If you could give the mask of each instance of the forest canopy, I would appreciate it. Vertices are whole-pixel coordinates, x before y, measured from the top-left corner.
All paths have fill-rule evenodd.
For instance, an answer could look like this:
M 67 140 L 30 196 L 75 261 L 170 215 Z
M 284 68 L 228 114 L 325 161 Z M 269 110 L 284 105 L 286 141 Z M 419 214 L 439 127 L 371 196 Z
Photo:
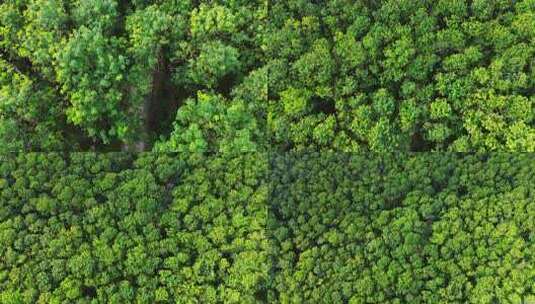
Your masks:
M 0 5 L 0 304 L 197 303 L 342 303 L 535 303 L 535 0 L 1 0 Z
M 185 158 L 163 153 L 78 153 L 62 154 L 29 153 L 0 157 L 0 302 L 10 304 L 34 303 L 427 303 L 528 303 L 535 300 L 535 154 L 462 154 L 454 153 L 378 154 L 294 153 L 268 156 L 260 153 L 207 157 L 201 154 Z
M 267 166 L 261 155 L 251 154 L 235 157 L 205 158 L 201 156 L 183 159 L 167 154 L 87 153 L 61 154 L 30 153 L 0 158 L 0 286 L 0 303 L 12 304 L 33 303 L 254 303 L 265 300 L 269 272 L 268 241 L 265 231 L 267 212 L 267 185 L 263 179 Z
M 0 3 L 0 135 L 1 151 L 89 151 L 150 150 L 155 142 L 158 150 L 178 151 L 183 148 L 181 142 L 202 149 L 200 142 L 216 145 L 239 140 L 245 145 L 239 149 L 250 149 L 249 141 L 256 140 L 260 126 L 251 127 L 260 117 L 259 106 L 266 106 L 261 93 L 263 83 L 261 39 L 266 17 L 264 1 L 131 1 L 99 0 L 95 1 L 35 0 L 7 0 Z M 200 128 L 194 125 L 199 116 L 212 122 Z M 222 126 L 235 129 L 213 133 Z M 205 106 L 209 95 L 213 106 Z
M 5 0 L 0 6 L 0 151 L 117 151 L 121 150 L 218 152 L 223 150 L 254 151 L 270 149 L 280 152 L 313 150 L 346 152 L 385 151 L 535 151 L 535 2 L 531 0 L 439 0 L 412 1 L 408 0 L 264 1 L 125 1 Z
M 279 303 L 527 303 L 535 301 L 535 270 L 534 266 L 535 232 L 535 154 L 460 154 L 456 153 L 378 154 L 354 154 L 324 153 L 302 154 L 284 154 L 271 160 L 270 216 L 267 227 L 272 238 L 273 274 L 269 291 L 270 298 Z

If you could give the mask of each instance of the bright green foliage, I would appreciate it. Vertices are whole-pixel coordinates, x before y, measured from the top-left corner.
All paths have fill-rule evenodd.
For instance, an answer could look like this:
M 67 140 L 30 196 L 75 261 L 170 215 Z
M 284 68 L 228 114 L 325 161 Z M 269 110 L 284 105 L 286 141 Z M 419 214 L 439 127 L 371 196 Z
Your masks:
M 273 157 L 271 175 L 269 233 L 272 238 L 273 276 L 268 300 L 273 303 L 524 303 L 535 296 L 535 254 L 535 198 L 532 190 L 535 186 L 535 156 L 530 154 L 467 154 L 364 155 L 325 153 L 309 154 L 293 154 Z
M 535 151 L 534 79 L 535 25 L 535 8 L 532 1 L 304 1 L 275 1 L 270 8 L 270 21 L 266 42 L 266 60 L 271 75 L 268 130 L 272 135 L 270 139 L 286 150 L 319 149 L 325 151 L 396 151 L 403 150 L 420 151 L 439 150 L 462 151 Z M 319 132 L 324 132 L 323 136 L 315 136 Z
M 199 154 L 187 160 L 159 153 L 134 155 L 80 153 L 63 156 L 59 154 L 23 154 L 0 157 L 0 293 L 1 303 L 257 303 L 265 300 L 269 269 L 267 237 L 265 233 L 267 184 L 265 180 L 267 162 L 261 154 L 249 154 L 237 157 L 206 158 Z
M 231 9 L 218 4 L 210 5 L 202 2 L 199 7 L 194 9 L 191 14 L 190 20 L 191 28 L 191 35 L 196 38 L 206 39 L 218 35 L 223 35 L 225 34 L 230 35 L 236 31 L 236 27 L 238 26 L 236 18 Z
M 5 7 L 7 20 L 0 21 L 0 28 L 7 32 L 9 37 L 3 47 L 5 53 L 15 58 L 26 58 L 32 65 L 39 66 L 41 73 L 32 74 L 27 76 L 38 79 L 40 74 L 45 77 L 52 77 L 53 73 L 53 62 L 54 54 L 62 47 L 60 43 L 61 38 L 65 36 L 69 20 L 63 0 L 34 1 L 8 1 L 2 5 L 1 12 Z
M 185 127 L 178 112 L 201 112 L 192 101 L 202 94 L 221 96 L 222 114 L 243 107 L 256 122 L 254 134 L 265 134 L 253 139 L 257 146 L 270 147 L 277 152 L 314 150 L 343 152 L 432 151 L 535 151 L 535 114 L 534 109 L 535 7 L 532 0 L 496 1 L 435 0 L 413 1 L 405 0 L 359 1 L 337 0 L 254 1 L 96 0 L 7 0 L 0 4 L 0 59 L 15 68 L 36 86 L 49 88 L 50 93 L 43 102 L 60 111 L 52 115 L 44 110 L 37 119 L 49 123 L 39 137 L 57 139 L 56 130 L 62 130 L 61 145 L 83 150 L 126 150 L 136 146 L 163 151 L 160 142 L 175 142 L 184 128 L 197 128 L 191 119 Z M 25 118 L 17 115 L 0 123 L 0 132 L 8 151 L 54 150 L 49 143 L 23 144 L 13 131 Z M 218 132 L 213 147 L 204 147 L 203 151 L 219 151 L 219 143 L 233 142 L 234 132 Z M 166 152 L 178 151 L 178 145 L 166 145 Z M 215 128 L 226 129 L 225 120 Z
M 186 104 L 186 100 L 196 97 L 201 90 L 228 98 L 233 90 L 247 86 L 243 80 L 261 68 L 263 57 L 261 49 L 263 28 L 266 17 L 266 4 L 262 1 L 237 2 L 205 1 L 132 1 L 100 0 L 94 1 L 32 0 L 10 1 L 0 3 L 0 57 L 2 64 L 23 74 L 35 86 L 50 88 L 37 106 L 34 99 L 27 107 L 37 108 L 46 104 L 59 111 L 52 114 L 42 110 L 37 120 L 49 122 L 50 134 L 40 133 L 41 138 L 57 137 L 54 130 L 63 130 L 65 136 L 59 140 L 62 145 L 79 149 L 113 150 L 143 141 L 148 148 L 161 136 L 166 137 L 173 132 L 173 122 L 178 107 Z M 12 130 L 26 117 L 11 116 L 11 112 L 1 110 L 0 115 L 11 119 L 2 119 L 0 126 L 2 145 L 9 151 L 57 150 L 48 143 L 30 145 L 28 140 L 21 141 Z M 256 111 L 266 107 L 267 96 L 261 100 L 248 101 L 246 107 L 253 109 L 255 117 L 263 114 Z M 233 102 L 225 103 L 230 107 L 242 107 L 240 100 L 235 106 Z M 2 82 L 2 91 L 13 90 Z
M 161 47 L 169 43 L 168 38 L 169 32 L 173 30 L 173 22 L 172 17 L 163 11 L 159 10 L 157 6 L 151 6 L 141 10 L 137 11 L 133 14 L 128 16 L 126 29 L 130 36 L 131 47 L 135 57 L 143 61 L 143 63 L 149 67 L 149 71 L 153 68 L 156 63 L 157 56 L 160 51 Z
M 167 141 L 157 143 L 154 150 L 158 152 L 173 151 L 196 153 L 211 152 L 223 153 L 232 152 L 252 152 L 257 150 L 257 142 L 261 140 L 262 136 L 256 120 L 245 102 L 238 100 L 229 101 L 222 97 L 199 92 L 197 100 L 189 100 L 178 110 L 173 132 Z
M 263 119 L 267 101 L 267 95 L 264 90 L 267 78 L 262 70 L 263 54 L 260 48 L 262 33 L 264 27 L 266 2 L 260 1 L 214 1 L 202 1 L 199 5 L 188 12 L 189 17 L 186 21 L 183 41 L 170 45 L 171 52 L 170 61 L 178 64 L 173 67 L 172 82 L 180 90 L 187 93 L 190 98 L 184 100 L 178 110 L 166 144 L 156 144 L 155 151 L 225 151 L 229 150 L 248 151 L 256 150 L 256 146 L 266 139 L 257 137 L 265 133 Z M 248 91 L 248 96 L 239 96 L 243 91 Z M 184 145 L 192 146 L 186 149 Z
M 131 109 L 121 109 L 120 105 L 124 97 L 123 86 L 124 73 L 127 65 L 127 59 L 119 53 L 124 44 L 123 40 L 113 38 L 107 40 L 98 28 L 89 29 L 82 26 L 66 43 L 58 55 L 57 79 L 62 83 L 62 92 L 69 96 L 72 106 L 67 109 L 66 114 L 71 122 L 86 129 L 90 136 L 97 136 L 108 144 L 110 136 L 125 139 L 129 133 L 127 120 L 129 116 L 127 110 L 135 111 L 135 105 L 130 105 Z
M 226 46 L 219 42 L 208 42 L 202 46 L 198 57 L 189 61 L 188 80 L 195 84 L 199 84 L 212 89 L 224 76 L 233 76 L 239 69 L 239 54 L 237 50 L 230 46 Z
M 0 58 L 0 143 L 0 153 L 23 150 L 51 150 L 64 147 L 65 141 L 62 128 L 64 124 L 58 124 L 58 120 L 62 120 L 61 104 L 54 99 L 57 92 L 47 84 L 39 82 L 35 83 L 15 67 Z
M 72 17 L 75 23 L 79 26 L 85 26 L 91 28 L 98 28 L 108 32 L 114 30 L 118 16 L 118 2 L 113 0 L 98 0 L 89 2 L 82 0 L 76 0 L 72 6 Z

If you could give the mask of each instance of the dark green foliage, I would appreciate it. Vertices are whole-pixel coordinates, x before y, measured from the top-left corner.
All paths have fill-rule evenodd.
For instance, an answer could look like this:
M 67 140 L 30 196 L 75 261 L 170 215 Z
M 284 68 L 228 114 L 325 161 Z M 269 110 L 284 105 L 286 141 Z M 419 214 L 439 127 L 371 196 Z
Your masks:
M 276 157 L 272 160 L 269 232 L 273 241 L 272 253 L 274 264 L 270 301 L 276 303 L 527 303 L 535 299 L 535 257 L 533 253 L 535 246 L 535 195 L 535 156 L 530 154 L 462 155 L 455 154 L 375 155 L 362 155 L 324 153 L 320 154 L 295 154 Z
M 319 153 L 268 156 L 260 153 L 210 155 L 191 152 L 187 158 L 170 154 L 81 153 L 77 154 L 22 154 L 0 156 L 0 303 L 379 303 L 528 303 L 535 298 L 535 196 L 535 157 L 530 154 L 371 154 L 367 155 Z

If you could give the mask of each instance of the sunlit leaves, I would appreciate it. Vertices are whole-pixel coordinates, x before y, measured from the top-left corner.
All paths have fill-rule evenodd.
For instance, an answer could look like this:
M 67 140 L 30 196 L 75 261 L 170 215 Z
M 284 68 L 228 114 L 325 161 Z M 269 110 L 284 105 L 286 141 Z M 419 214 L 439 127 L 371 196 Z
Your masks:
M 212 42 L 208 42 L 201 46 L 200 52 L 198 58 L 192 58 L 189 63 L 189 69 L 187 73 L 187 76 L 192 83 L 208 87 L 209 88 L 214 88 L 225 77 L 230 77 L 235 76 L 240 70 L 239 51 L 234 47 L 225 45 L 219 41 Z
M 270 88 L 271 139 L 287 149 L 300 150 L 306 147 L 316 149 L 355 150 L 409 149 L 466 151 L 472 149 L 510 151 L 522 147 L 513 143 L 523 129 L 527 139 L 532 132 L 532 125 L 523 118 L 503 114 L 516 109 L 516 102 L 507 102 L 498 110 L 479 105 L 495 102 L 494 94 L 505 100 L 531 99 L 533 66 L 528 59 L 533 52 L 531 33 L 528 29 L 533 8 L 529 1 L 520 1 L 515 4 L 505 1 L 481 1 L 467 2 L 463 1 L 437 1 L 430 3 L 404 1 L 400 2 L 362 3 L 358 10 L 353 3 L 330 2 L 320 6 L 306 1 L 294 5 L 279 3 L 273 4 L 273 11 L 278 13 L 269 34 L 273 43 L 265 45 L 272 69 Z M 328 113 L 336 119 L 335 140 L 326 145 L 317 141 L 310 129 L 324 120 L 321 114 L 313 110 L 301 111 L 304 99 L 294 98 L 294 102 L 288 102 L 287 90 L 301 90 L 300 96 L 309 96 L 309 108 L 314 109 L 314 101 L 320 99 L 336 99 L 336 109 Z M 314 26 L 304 29 L 305 21 Z M 525 103 L 525 109 L 531 109 L 533 105 Z M 295 105 L 295 110 L 289 111 L 289 104 Z M 361 101 L 356 105 L 352 103 L 356 98 Z
M 199 7 L 194 9 L 191 14 L 190 20 L 191 32 L 192 36 L 196 39 L 210 38 L 219 35 L 232 35 L 236 30 L 236 18 L 233 14 L 232 10 L 227 7 L 218 4 L 210 5 L 202 2 Z
M 124 46 L 124 41 L 116 38 L 106 38 L 98 28 L 87 28 L 83 26 L 65 43 L 64 47 L 58 54 L 57 58 L 58 62 L 57 73 L 58 80 L 62 83 L 62 92 L 68 96 L 71 104 L 66 113 L 70 121 L 86 129 L 89 134 L 106 142 L 115 137 L 125 139 L 133 129 L 129 124 L 129 117 L 119 108 L 124 96 L 124 74 L 128 63 L 126 58 L 121 54 L 121 50 Z M 135 105 L 131 105 L 130 111 L 135 111 Z M 103 121 L 106 116 L 108 121 Z
M 156 151 L 176 151 L 194 153 L 211 152 L 247 152 L 256 151 L 262 135 L 256 119 L 252 114 L 246 103 L 238 99 L 228 100 L 220 96 L 200 92 L 196 100 L 191 99 L 178 111 L 173 132 L 168 140 L 157 144 Z
M 62 133 L 63 124 L 57 122 L 63 118 L 61 110 L 61 99 L 55 99 L 56 90 L 47 85 L 32 81 L 29 77 L 7 62 L 0 59 L 0 140 L 4 143 L 0 148 L 1 152 L 13 152 L 27 149 L 44 150 L 61 148 L 65 139 Z

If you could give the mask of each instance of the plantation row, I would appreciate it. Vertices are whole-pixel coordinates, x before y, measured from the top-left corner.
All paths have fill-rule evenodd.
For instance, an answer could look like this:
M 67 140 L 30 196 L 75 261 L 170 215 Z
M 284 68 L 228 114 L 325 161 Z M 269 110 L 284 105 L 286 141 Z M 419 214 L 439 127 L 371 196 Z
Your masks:
M 160 152 L 285 151 L 315 150 L 346 152 L 384 151 L 535 151 L 535 0 L 328 0 L 209 0 L 141 0 L 129 1 L 107 0 L 3 0 L 0 5 L 0 151 L 156 151 Z
M 319 303 L 528 303 L 535 300 L 535 154 L 346 154 L 324 153 L 267 155 L 254 153 L 235 156 L 211 156 L 193 155 L 187 158 L 172 154 L 84 153 L 61 154 L 27 153 L 0 157 L 0 303 Z

